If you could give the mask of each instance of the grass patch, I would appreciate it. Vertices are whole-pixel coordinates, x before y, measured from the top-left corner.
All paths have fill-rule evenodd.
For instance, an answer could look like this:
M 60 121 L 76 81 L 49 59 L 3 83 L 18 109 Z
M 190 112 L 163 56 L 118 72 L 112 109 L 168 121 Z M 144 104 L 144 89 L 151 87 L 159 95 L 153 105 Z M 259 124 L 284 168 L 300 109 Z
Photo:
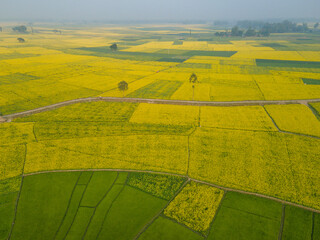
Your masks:
M 280 227 L 281 217 L 281 205 L 280 203 L 265 199 L 247 195 L 243 195 L 238 193 L 228 192 L 225 197 L 214 221 L 209 235 L 208 240 L 213 240 L 226 239 L 226 235 L 230 239 L 238 240 L 257 239 L 277 239 Z
M 114 185 L 107 195 L 96 208 L 96 212 L 93 217 L 88 227 L 88 230 L 85 235 L 84 238 L 86 240 L 98 239 L 99 232 L 102 230 L 103 225 L 105 218 L 107 215 L 109 210 L 112 205 L 113 201 L 117 198 L 120 192 L 122 191 L 123 187 L 122 185 Z
M 212 65 L 211 64 L 203 63 L 188 63 L 184 62 L 184 63 L 178 65 L 175 67 L 182 68 L 189 68 L 204 69 L 211 69 L 212 67 Z
M 139 237 L 139 240 L 155 240 L 153 239 L 162 240 L 199 240 L 203 239 L 203 237 L 195 233 L 183 226 L 167 218 L 161 216 L 155 220 L 150 227 L 148 227 L 146 231 Z
M 320 68 L 320 62 L 306 61 L 300 61 L 282 60 L 278 60 L 260 59 L 256 59 L 256 62 L 257 66 L 262 67 L 273 67 L 292 68 Z
M 238 51 L 202 51 L 192 50 L 194 51 L 189 51 L 181 55 L 190 56 L 188 57 L 199 56 L 205 56 L 222 57 L 230 57 L 234 55 Z
M 272 48 L 275 50 L 281 51 L 292 50 L 287 46 L 282 44 L 276 43 L 263 43 L 259 45 Z
M 176 57 L 164 57 L 159 59 L 156 61 L 161 62 L 169 62 L 180 63 L 184 62 L 187 58 L 186 56 L 186 58 Z
M 81 206 L 86 206 L 95 207 L 111 187 L 117 176 L 117 172 L 94 172 L 92 177 L 88 185 L 84 196 L 81 202 Z
M 181 40 L 175 40 L 173 43 L 173 45 L 183 45 L 183 41 Z
M 8 193 L 6 194 L 0 195 L 0 239 L 3 240 L 8 239 L 9 234 L 12 226 L 12 223 L 14 219 L 15 208 L 17 196 L 19 194 L 15 193 Z
M 156 174 L 138 173 L 130 173 L 128 181 L 128 185 L 138 188 L 155 196 L 158 197 L 169 200 L 181 186 L 185 180 L 184 178 L 175 176 L 163 175 Z
M 51 173 L 49 174 L 43 174 L 31 176 L 24 178 L 24 181 L 19 203 L 18 208 L 15 225 L 14 224 L 12 239 L 35 239 L 33 240 L 51 239 L 55 234 L 64 215 L 73 188 L 80 173 Z
M 167 202 L 160 199 L 152 196 L 139 190 L 126 186 L 112 206 L 105 220 L 99 239 L 132 239 L 135 237 L 145 224 L 149 222 L 153 216 L 157 214 L 165 204 Z
M 302 78 L 303 83 L 309 85 L 320 85 L 320 79 L 314 79 L 306 78 Z
M 139 89 L 132 93 L 126 96 L 136 98 L 152 98 L 169 99 L 174 92 L 183 84 L 183 82 L 177 81 L 176 81 L 159 80 Z
M 285 219 L 284 223 L 282 239 L 285 240 L 293 240 L 310 239 L 311 234 L 312 230 L 312 213 L 303 209 L 291 206 L 286 206 L 285 213 Z
M 316 240 L 320 239 L 320 214 L 318 213 L 314 213 L 313 228 L 313 239 L 311 240 Z
M 79 207 L 77 214 L 68 234 L 65 239 L 68 240 L 77 240 L 82 239 L 83 235 L 85 234 L 86 228 L 86 227 L 89 223 L 92 216 L 94 212 L 94 209 L 92 208 Z
M 2 76 L 0 76 L 0 85 L 11 84 L 19 83 L 24 82 L 40 79 L 39 77 L 29 75 L 25 74 L 18 73 L 14 73 L 14 74 Z
M 79 205 L 85 190 L 85 185 L 77 185 L 74 190 L 73 192 L 70 200 L 70 204 L 68 209 L 66 209 L 65 216 L 59 227 L 59 228 L 55 236 L 55 239 L 60 240 L 65 239 L 70 228 L 73 222 L 75 217 L 76 217 Z

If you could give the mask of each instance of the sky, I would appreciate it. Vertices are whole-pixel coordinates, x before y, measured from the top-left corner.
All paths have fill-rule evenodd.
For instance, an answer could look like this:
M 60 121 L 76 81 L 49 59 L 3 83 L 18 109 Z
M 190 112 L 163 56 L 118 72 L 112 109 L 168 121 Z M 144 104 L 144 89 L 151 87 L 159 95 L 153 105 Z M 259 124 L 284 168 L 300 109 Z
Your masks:
M 146 20 L 155 21 L 159 20 L 163 21 L 190 20 L 252 20 L 275 19 L 320 18 L 320 0 L 155 0 L 72 0 L 1 0 L 0 11 L 0 20 L 7 20 L 81 20 L 85 21 L 98 20 L 103 20 L 125 21 L 129 20 L 140 21 Z

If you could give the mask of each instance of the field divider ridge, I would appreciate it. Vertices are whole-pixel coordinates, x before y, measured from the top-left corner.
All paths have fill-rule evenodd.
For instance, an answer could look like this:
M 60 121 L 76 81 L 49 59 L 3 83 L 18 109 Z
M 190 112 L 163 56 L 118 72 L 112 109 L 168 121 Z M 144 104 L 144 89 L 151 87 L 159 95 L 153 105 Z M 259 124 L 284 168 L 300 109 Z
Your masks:
M 134 240 L 137 240 L 145 230 L 147 230 L 150 225 L 151 227 L 151 225 L 161 214 L 175 198 L 182 190 L 190 181 L 190 178 L 187 178 L 186 180 L 176 192 L 170 199 L 166 204 L 159 212 L 159 213 L 154 216 L 150 221 L 145 224 L 145 225 L 134 238 Z

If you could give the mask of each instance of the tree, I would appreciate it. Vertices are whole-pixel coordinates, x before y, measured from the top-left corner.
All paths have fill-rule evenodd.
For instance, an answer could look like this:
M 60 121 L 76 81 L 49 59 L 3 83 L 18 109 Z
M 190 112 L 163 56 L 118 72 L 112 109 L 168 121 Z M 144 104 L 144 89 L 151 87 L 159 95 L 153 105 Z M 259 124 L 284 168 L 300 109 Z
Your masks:
M 0 32 L 4 31 L 3 30 L 1 26 L 0 28 Z
M 245 32 L 245 36 L 247 37 L 256 36 L 256 31 L 254 29 L 250 28 Z
M 265 37 L 269 37 L 270 35 L 270 30 L 267 28 L 265 27 L 261 29 L 259 33 L 261 36 Z
M 317 29 L 319 26 L 319 22 L 318 22 L 314 24 L 314 29 Z
M 118 87 L 119 91 L 123 92 L 123 97 L 124 95 L 124 93 L 127 89 L 128 91 L 128 83 L 126 81 L 122 81 L 118 83 Z
M 20 42 L 18 43 L 24 43 L 26 41 L 22 38 L 18 38 L 16 39 Z
M 199 82 L 196 74 L 194 73 L 192 73 L 189 79 L 189 81 L 192 85 L 193 92 L 192 99 L 193 101 L 194 99 L 194 94 L 195 84 Z
M 116 43 L 115 43 L 111 45 L 110 48 L 112 51 L 117 51 L 118 47 Z
M 21 33 L 26 33 L 27 31 L 27 27 L 22 25 L 23 26 L 17 26 L 12 28 L 13 31 Z
M 231 36 L 242 36 L 243 35 L 243 31 L 239 30 L 238 26 L 234 26 L 231 31 Z

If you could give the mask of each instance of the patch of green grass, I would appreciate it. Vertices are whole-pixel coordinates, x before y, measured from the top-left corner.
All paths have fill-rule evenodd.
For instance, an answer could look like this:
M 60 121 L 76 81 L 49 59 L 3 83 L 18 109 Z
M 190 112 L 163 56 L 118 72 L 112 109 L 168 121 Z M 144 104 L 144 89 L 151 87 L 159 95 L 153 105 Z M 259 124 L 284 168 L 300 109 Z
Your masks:
M 183 55 L 191 57 L 194 56 L 207 56 L 224 57 L 230 57 L 237 53 L 236 51 L 201 51 L 194 50 L 184 53 Z
M 223 206 L 233 208 L 237 210 L 248 212 L 258 215 L 264 216 L 268 218 L 276 220 L 280 220 L 281 219 L 282 211 L 282 207 L 280 203 L 263 198 L 258 197 L 249 195 L 242 194 L 234 192 L 228 192 L 225 197 L 223 202 Z
M 302 78 L 303 83 L 309 85 L 320 85 L 320 79 L 316 79 Z
M 262 67 L 274 67 L 293 68 L 320 68 L 320 62 L 304 61 L 300 61 L 282 60 L 278 60 L 260 59 L 256 59 L 256 62 L 257 66 Z
M 139 238 L 139 240 L 155 240 L 153 239 L 162 240 L 198 240 L 203 239 L 203 237 L 190 230 L 183 226 L 167 218 L 161 216 L 155 220 L 150 227 L 146 229 L 146 230 Z
M 226 239 L 226 235 L 231 240 L 233 239 L 238 240 L 257 239 L 261 240 L 266 239 L 277 239 L 280 227 L 281 217 L 281 204 L 273 201 L 248 195 L 244 195 L 237 193 L 228 192 L 225 197 L 213 223 L 208 239 L 211 240 Z
M 14 192 L 15 193 L 9 193 L 1 195 L 0 196 L 0 240 L 7 240 L 11 229 L 13 220 L 14 220 L 14 216 L 16 201 L 18 193 Z
M 76 217 L 79 205 L 85 190 L 85 185 L 77 185 L 74 190 L 71 197 L 70 201 L 70 205 L 65 213 L 65 215 L 64 219 L 60 223 L 58 231 L 56 234 L 55 239 L 59 240 L 63 240 L 67 235 L 69 229 L 75 217 Z
M 152 218 L 155 215 L 166 205 L 166 201 L 160 199 L 152 196 L 139 190 L 126 186 L 117 199 L 113 204 L 105 220 L 103 227 L 98 239 L 132 239 L 136 236 L 146 223 L 148 223 Z
M 94 207 L 98 204 L 109 189 L 110 189 L 117 177 L 117 173 L 115 172 L 94 172 L 92 177 L 88 185 L 84 196 L 81 202 L 81 206 L 85 206 Z
M 143 52 L 136 52 L 116 51 L 112 51 L 108 46 L 104 47 L 86 47 L 82 48 L 74 49 L 75 50 L 74 54 L 88 55 L 102 57 L 109 57 L 117 59 L 129 60 L 142 61 L 155 61 L 166 56 L 166 54 L 147 53 Z M 73 53 L 72 49 L 68 52 Z M 78 51 L 76 50 L 80 50 L 80 52 Z
M 169 200 L 181 186 L 185 180 L 184 178 L 175 176 L 165 175 L 154 174 L 140 173 L 130 173 L 128 181 L 128 185 L 138 188 L 155 196 L 158 197 Z
M 286 206 L 285 211 L 285 218 L 282 237 L 282 240 L 304 240 L 310 239 L 311 234 L 312 230 L 312 212 L 299 208 L 291 206 Z
M 314 214 L 313 225 L 313 239 L 311 240 L 319 240 L 320 238 L 320 214 L 318 213 L 312 213 Z
M 90 221 L 90 219 L 94 212 L 94 209 L 92 208 L 80 207 L 78 210 L 77 214 L 71 228 L 70 229 L 66 238 L 64 239 L 69 240 L 77 240 L 82 239 L 83 235 L 85 234 L 86 228 Z
M 282 51 L 290 50 L 291 49 L 287 46 L 282 44 L 276 43 L 263 43 L 259 45 L 272 48 L 275 50 Z
M 203 63 L 184 63 L 186 62 L 183 63 L 178 65 L 175 67 L 182 68 L 194 68 L 207 69 L 211 69 L 212 67 L 212 65 L 211 64 Z
M 0 56 L 0 60 L 18 59 L 21 58 L 36 57 L 41 55 L 37 54 L 24 54 L 16 52 L 9 54 L 1 54 Z
M 176 81 L 159 80 L 139 89 L 132 93 L 126 96 L 136 98 L 154 98 L 169 99 L 174 92 L 183 84 L 183 82 L 177 81 Z
M 0 76 L 0 85 L 8 84 L 12 84 L 24 82 L 34 80 L 36 80 L 40 78 L 38 77 L 25 74 L 18 73 L 14 73 L 14 74 L 2 76 Z
M 87 185 L 89 182 L 93 174 L 93 172 L 91 171 L 83 171 L 85 172 L 81 172 L 79 179 L 77 184 L 80 185 Z
M 181 40 L 175 40 L 173 43 L 173 45 L 183 45 L 183 41 Z
M 118 172 L 118 176 L 116 181 L 115 184 L 126 184 L 128 177 L 128 172 Z
M 175 55 L 179 55 L 179 56 L 187 52 L 188 52 L 188 50 L 174 49 L 162 49 L 158 51 L 155 53 L 167 54 L 168 56 Z M 185 58 L 180 58 L 183 59 Z
M 159 59 L 156 61 L 163 62 L 172 62 L 179 63 L 183 62 L 188 58 L 186 57 L 187 58 L 179 57 L 163 57 Z
M 84 237 L 85 240 L 88 240 L 97 239 L 99 233 L 102 229 L 105 218 L 107 216 L 108 212 L 114 201 L 122 190 L 124 185 L 120 185 L 116 184 L 118 185 L 114 185 L 105 198 L 101 201 L 100 205 L 95 209 L 97 209 L 88 227 L 88 229 Z
M 26 101 L 18 101 L 12 104 L 8 104 L 6 105 L 0 106 L 0 113 L 3 115 L 5 115 L 13 113 L 20 112 L 37 108 L 40 106 L 34 103 L 29 100 L 24 100 Z
M 25 177 L 19 202 L 17 215 L 13 231 L 12 239 L 32 239 L 34 240 L 51 239 L 55 234 L 63 217 L 69 201 L 72 191 L 80 173 L 50 173 L 48 174 L 42 174 Z

